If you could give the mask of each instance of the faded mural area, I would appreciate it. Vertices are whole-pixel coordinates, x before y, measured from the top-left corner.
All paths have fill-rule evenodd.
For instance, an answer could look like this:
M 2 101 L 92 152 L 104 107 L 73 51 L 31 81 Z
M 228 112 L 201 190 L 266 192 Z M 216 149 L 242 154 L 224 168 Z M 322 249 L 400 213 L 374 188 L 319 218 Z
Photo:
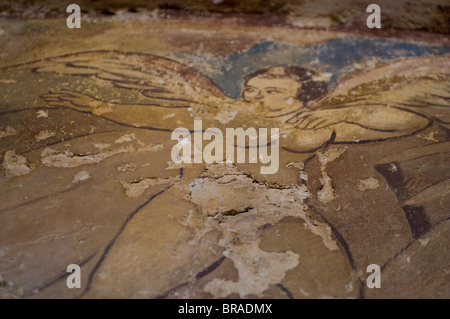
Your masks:
M 81 30 L 67 30 L 64 19 L 34 20 L 0 20 L 0 43 L 4 48 L 0 60 L 0 292 L 2 298 L 349 298 L 449 298 L 449 291 L 450 124 L 450 46 L 442 34 L 427 42 L 406 31 L 392 36 L 372 36 L 347 29 L 335 30 L 294 25 L 242 25 L 236 20 L 212 16 L 190 21 L 185 16 L 168 19 L 148 15 L 135 20 L 125 17 L 87 18 Z M 179 127 L 194 132 L 194 119 L 203 120 L 203 129 L 212 128 L 225 132 L 227 128 L 279 128 L 279 137 L 259 147 L 280 151 L 275 174 L 263 174 L 259 161 L 239 163 L 216 151 L 215 163 L 174 163 L 173 148 L 179 141 L 170 137 Z M 78 263 L 82 273 L 80 290 L 66 288 L 66 266 Z M 382 289 L 368 289 L 366 267 L 372 263 L 381 266 Z M 247 147 L 236 142 L 235 149 Z

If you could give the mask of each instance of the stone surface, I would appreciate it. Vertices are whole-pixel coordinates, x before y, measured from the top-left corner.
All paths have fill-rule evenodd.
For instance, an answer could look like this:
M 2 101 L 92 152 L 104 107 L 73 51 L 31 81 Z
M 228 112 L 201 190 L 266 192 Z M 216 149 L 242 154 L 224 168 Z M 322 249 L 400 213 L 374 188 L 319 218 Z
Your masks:
M 127 12 L 119 0 L 109 8 L 115 15 L 84 16 L 81 29 L 69 29 L 57 9 L 53 20 L 22 12 L 30 19 L 11 19 L 22 3 L 4 8 L 0 28 L 0 237 L 0 298 L 15 298 L 449 298 L 450 260 L 449 239 L 450 175 L 450 50 L 447 25 L 440 17 L 448 11 L 444 2 L 431 2 L 430 13 L 410 24 L 387 13 L 385 29 L 364 30 L 365 9 L 356 20 L 356 4 L 347 21 L 342 9 L 336 19 L 319 10 L 321 1 L 295 6 L 280 1 L 279 18 L 255 24 L 253 1 L 247 7 L 218 5 L 220 14 L 170 11 L 148 11 L 135 2 L 136 11 Z M 245 163 L 231 162 L 224 153 L 219 163 L 175 163 L 172 152 L 178 140 L 170 138 L 174 129 L 194 130 L 194 119 L 202 119 L 202 130 L 226 132 L 227 128 L 279 128 L 280 132 L 271 145 L 257 144 L 260 151 L 279 148 L 279 162 L 275 174 L 263 174 L 259 157 Z M 67 289 L 67 265 L 78 264 L 81 268 L 81 289 Z M 381 288 L 367 288 L 369 264 L 381 266 Z M 51 15 L 52 2 L 42 16 Z M 100 11 L 101 3 L 87 9 Z M 185 10 L 197 3 L 187 1 Z M 318 14 L 302 11 L 305 6 Z

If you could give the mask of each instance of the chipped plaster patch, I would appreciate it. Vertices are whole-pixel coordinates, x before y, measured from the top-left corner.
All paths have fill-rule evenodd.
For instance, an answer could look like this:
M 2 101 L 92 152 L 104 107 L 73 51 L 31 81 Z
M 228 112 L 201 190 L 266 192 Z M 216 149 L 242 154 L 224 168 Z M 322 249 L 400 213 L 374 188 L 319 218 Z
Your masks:
M 48 118 L 48 110 L 40 110 L 36 112 L 36 114 L 38 118 L 42 117 L 44 118 Z
M 165 147 L 164 146 L 163 144 L 150 144 L 146 145 L 142 143 L 142 145 L 136 150 L 139 152 L 143 152 L 141 151 L 148 152 L 156 152 L 161 150 Z
M 284 278 L 286 271 L 294 268 L 298 265 L 299 255 L 291 251 L 283 252 L 265 252 L 258 247 L 260 241 L 239 246 L 236 245 L 231 249 L 225 251 L 224 255 L 232 260 L 239 273 L 239 279 L 237 282 L 226 280 L 216 278 L 206 284 L 204 290 L 219 298 L 223 298 L 233 293 L 239 293 L 241 297 L 252 294 L 257 294 L 261 293 L 272 285 L 279 283 Z
M 319 180 L 323 186 L 318 190 L 317 194 L 318 198 L 322 203 L 326 203 L 330 202 L 338 197 L 333 187 L 331 182 L 331 178 L 328 176 L 326 172 L 322 172 L 322 176 Z
M 435 142 L 439 142 L 439 140 L 435 138 L 435 134 L 436 135 L 440 132 L 436 131 L 431 131 L 427 133 L 422 133 L 417 135 L 417 137 L 422 138 L 422 139 L 431 141 Z
M 397 170 L 397 166 L 393 163 L 391 163 L 391 165 L 389 169 L 389 171 L 394 172 L 398 171 Z
M 128 145 L 93 154 L 80 155 L 76 155 L 72 152 L 68 150 L 62 151 L 55 150 L 47 147 L 41 152 L 41 162 L 48 167 L 56 167 L 65 168 L 76 167 L 82 165 L 98 163 L 114 155 L 122 153 L 143 152 L 154 152 L 162 150 L 165 146 L 162 144 L 150 144 L 146 145 L 141 142 L 143 144 L 135 145 Z M 129 137 L 132 141 L 132 136 L 122 136 L 125 140 L 118 143 L 125 143 Z
M 127 163 L 118 167 L 117 168 L 118 171 L 124 172 L 128 171 L 132 171 L 136 170 L 137 166 L 135 163 Z
M 42 131 L 41 131 L 36 135 L 35 136 L 35 140 L 38 142 L 45 140 L 52 137 L 56 135 L 56 133 L 52 131 L 46 130 Z
M 347 149 L 347 147 L 343 148 L 333 148 L 326 151 L 325 153 L 319 152 L 319 160 L 322 165 L 325 165 L 335 160 L 341 156 Z
M 320 152 L 318 153 L 319 157 L 319 161 L 321 164 L 321 172 L 322 176 L 319 180 L 323 186 L 317 191 L 318 200 L 324 203 L 328 203 L 338 197 L 332 185 L 332 182 L 326 171 L 326 167 L 328 163 L 333 161 L 339 157 L 345 152 L 347 148 L 332 148 L 324 153 Z
M 129 142 L 135 139 L 136 137 L 134 133 L 130 133 L 132 134 L 126 134 L 115 140 L 115 143 L 120 143 Z
M 104 149 L 110 147 L 111 145 L 107 143 L 96 143 L 92 144 L 98 149 Z
M 173 117 L 176 115 L 173 113 L 168 114 L 164 115 L 165 116 L 161 119 L 165 120 Z
M 92 113 L 99 116 L 105 113 L 108 113 L 113 112 L 113 108 L 108 104 L 100 101 L 94 100 L 96 101 L 91 101 L 87 104 L 91 107 L 92 111 Z
M 236 111 L 231 111 L 227 112 L 222 112 L 218 114 L 213 118 L 217 120 L 222 124 L 226 124 L 231 121 L 235 118 L 238 112 Z
M 5 130 L 2 129 L 4 128 L 0 128 L 0 139 L 7 136 L 17 135 L 19 132 L 19 131 L 10 126 L 7 126 Z
M 304 227 L 309 230 L 316 235 L 320 236 L 322 239 L 323 244 L 331 251 L 339 249 L 337 243 L 333 240 L 332 235 L 332 231 L 329 225 L 325 223 L 321 223 L 308 218 L 306 219 L 305 220 Z
M 299 177 L 303 180 L 306 181 L 308 180 L 308 174 L 306 172 L 302 171 L 300 171 L 299 173 Z
M 90 178 L 90 176 L 89 172 L 85 171 L 81 171 L 74 175 L 74 179 L 73 179 L 72 183 L 76 183 L 80 181 L 84 181 Z
M 290 97 L 286 99 L 285 98 L 284 102 L 289 105 L 291 106 L 292 104 L 293 106 L 294 100 L 292 97 Z
M 305 212 L 304 200 L 310 196 L 306 186 L 291 185 L 285 188 L 275 188 L 259 183 L 230 164 L 222 163 L 208 166 L 206 171 L 189 186 L 190 192 L 185 198 L 198 206 L 199 214 L 195 215 L 191 214 L 181 223 L 195 230 L 195 236 L 190 242 L 194 246 L 204 235 L 212 230 L 219 231 L 222 235 L 218 244 L 225 249 L 223 254 L 233 261 L 240 277 L 237 282 L 214 279 L 205 286 L 205 291 L 212 293 L 216 297 L 222 298 L 236 292 L 242 297 L 252 294 L 259 295 L 265 291 L 270 285 L 278 283 L 284 278 L 286 271 L 295 268 L 298 264 L 299 256 L 291 251 L 283 252 L 267 252 L 259 249 L 260 233 L 265 226 L 275 224 L 285 217 L 293 216 L 302 218 L 306 229 L 321 237 L 323 243 L 330 250 L 338 249 L 337 243 L 332 239 L 332 231 L 328 225 L 311 219 Z
M 143 178 L 139 180 L 130 182 L 124 181 L 120 181 L 125 190 L 126 195 L 129 197 L 136 198 L 142 195 L 146 189 L 152 186 L 168 183 L 174 183 L 180 181 L 180 177 L 172 178 L 156 178 Z
M 50 167 L 54 167 L 67 168 L 76 167 L 82 165 L 98 163 L 111 156 L 121 153 L 134 151 L 134 147 L 129 146 L 95 154 L 83 155 L 76 155 L 69 151 L 58 151 L 47 147 L 42 151 L 41 156 L 41 161 L 45 166 Z
M 308 174 L 304 171 L 303 170 L 305 166 L 304 162 L 300 161 L 296 162 L 288 162 L 290 163 L 286 164 L 286 167 L 291 168 L 295 168 L 299 169 L 299 176 L 301 180 L 306 181 L 308 180 Z
M 165 170 L 177 170 L 186 167 L 186 165 L 190 165 L 186 163 L 174 163 L 173 161 L 169 161 L 168 163 L 167 161 L 167 168 L 166 166 Z
M 429 243 L 430 239 L 428 236 L 427 238 L 419 239 L 418 241 L 420 242 L 422 246 L 425 246 Z
M 357 189 L 361 191 L 372 190 L 377 188 L 380 186 L 379 181 L 379 180 L 373 177 L 367 177 L 369 178 L 362 179 L 358 181 L 357 185 Z
M 29 164 L 27 160 L 24 156 L 16 154 L 15 150 L 7 150 L 4 155 L 3 167 L 5 170 L 6 177 L 22 176 L 27 174 L 31 172 L 34 168 L 34 164 Z
M 301 170 L 303 170 L 305 165 L 303 161 L 299 161 L 297 162 L 288 162 L 290 163 L 286 164 L 286 167 L 291 168 L 297 168 Z

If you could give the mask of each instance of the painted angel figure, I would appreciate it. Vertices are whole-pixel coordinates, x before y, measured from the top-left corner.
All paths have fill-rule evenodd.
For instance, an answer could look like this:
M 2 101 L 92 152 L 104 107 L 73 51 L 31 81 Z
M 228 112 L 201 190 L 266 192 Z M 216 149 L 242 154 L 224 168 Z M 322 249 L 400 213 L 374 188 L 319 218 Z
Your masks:
M 420 90 L 420 83 L 427 74 L 448 73 L 448 62 L 444 59 L 422 60 L 419 68 L 416 61 L 402 61 L 342 79 L 333 91 L 327 93 L 327 83 L 315 71 L 295 66 L 277 66 L 257 71 L 246 76 L 241 99 L 231 99 L 208 78 L 195 69 L 169 59 L 153 55 L 112 52 L 87 52 L 52 58 L 21 66 L 39 73 L 46 72 L 75 75 L 90 76 L 110 82 L 116 87 L 139 91 L 143 98 L 142 103 L 112 103 L 72 91 L 55 91 L 41 96 L 49 106 L 74 108 L 79 111 L 92 113 L 127 126 L 169 131 L 168 118 L 172 122 L 192 129 L 194 117 L 212 122 L 231 125 L 240 119 L 279 127 L 285 133 L 281 143 L 284 148 L 296 152 L 310 152 L 327 143 L 359 143 L 396 138 L 413 134 L 427 127 L 430 123 L 429 118 L 402 105 L 413 99 L 420 99 L 424 92 Z M 369 94 L 361 92 L 364 85 L 380 87 L 394 82 L 397 77 L 410 77 L 410 86 L 418 89 L 402 95 L 383 90 Z
M 280 144 L 285 150 L 295 153 L 312 153 L 331 144 L 367 143 L 399 138 L 418 133 L 431 125 L 434 120 L 444 121 L 449 118 L 448 81 L 444 80 L 450 73 L 448 57 L 419 58 L 391 63 L 363 72 L 352 74 L 340 80 L 336 87 L 329 93 L 327 80 L 316 71 L 296 66 L 274 66 L 251 73 L 245 77 L 240 99 L 230 98 L 210 79 L 195 69 L 170 59 L 154 55 L 111 51 L 92 51 L 61 56 L 15 66 L 20 69 L 30 69 L 36 73 L 49 73 L 78 76 L 93 77 L 123 90 L 133 90 L 139 94 L 139 100 L 131 103 L 109 101 L 71 90 L 54 90 L 40 96 L 50 108 L 66 108 L 83 113 L 92 114 L 128 128 L 169 132 L 178 127 L 182 126 L 192 130 L 195 118 L 202 119 L 207 126 L 238 127 L 279 127 L 281 132 Z M 137 181 L 131 179 L 125 184 L 129 201 L 137 207 L 127 218 L 125 223 L 152 200 L 153 196 L 141 202 L 134 201 L 142 189 L 157 182 L 153 177 Z M 124 227 L 124 225 L 106 246 L 89 278 L 88 289 L 94 273 L 100 266 Z M 129 165 L 111 169 L 110 174 L 128 173 L 134 168 Z M 121 147 L 103 154 L 104 157 L 128 151 L 127 147 Z M 120 205 L 117 193 L 111 190 L 110 201 L 117 198 L 117 203 L 110 203 L 111 207 Z M 85 195 L 90 197 L 82 202 L 99 202 L 94 193 Z M 168 202 L 172 200 L 175 188 L 168 189 Z M 120 146 L 126 136 L 109 143 Z M 86 178 L 86 172 L 82 171 L 73 180 Z M 95 154 L 88 158 L 92 163 L 101 158 Z M 54 189 L 64 196 L 70 196 L 70 192 Z M 122 211 L 129 209 L 130 204 L 124 202 Z M 66 210 L 77 219 L 78 212 L 71 214 L 72 207 Z M 425 94 L 433 94 L 432 102 L 428 97 L 424 100 Z M 60 177 L 55 170 L 53 174 L 55 179 Z M 16 207 L 27 207 L 19 202 Z M 78 144 L 88 145 L 80 139 Z M 129 253 L 126 248 L 119 253 Z M 148 146 L 134 145 L 143 149 Z M 435 112 L 434 107 L 439 107 L 439 112 Z M 70 160 L 78 160 L 75 155 Z M 436 119 L 433 114 L 440 114 Z

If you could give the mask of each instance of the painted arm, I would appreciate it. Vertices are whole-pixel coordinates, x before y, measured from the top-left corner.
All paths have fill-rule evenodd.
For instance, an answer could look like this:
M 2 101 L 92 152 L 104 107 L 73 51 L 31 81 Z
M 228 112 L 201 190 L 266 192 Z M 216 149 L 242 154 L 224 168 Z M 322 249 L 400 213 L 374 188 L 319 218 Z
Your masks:
M 181 126 L 191 129 L 193 126 L 193 119 L 190 114 L 188 108 L 182 108 L 164 107 L 148 104 L 131 104 L 109 103 L 80 93 L 69 91 L 59 91 L 57 92 L 51 92 L 40 96 L 50 107 L 66 107 L 87 113 L 91 113 L 112 121 L 134 127 L 145 127 L 159 129 L 164 129 L 173 128 Z
M 388 139 L 397 137 L 406 136 L 425 128 L 429 125 L 429 120 L 425 117 L 415 113 L 393 107 L 383 106 L 351 106 L 349 107 L 317 110 L 304 112 L 297 117 L 293 126 L 288 132 L 288 137 L 284 139 L 284 146 L 289 149 L 296 151 L 312 151 L 329 142 L 333 142 L 337 143 L 341 142 L 365 142 Z
M 321 109 L 304 112 L 296 118 L 295 127 L 301 129 L 319 129 L 340 123 L 344 123 L 358 125 L 366 129 L 383 132 L 397 132 L 402 135 L 407 132 L 413 132 L 421 129 L 425 127 L 429 124 L 429 120 L 423 116 L 409 111 L 394 107 L 381 105 L 366 105 L 362 106 L 352 106 L 337 108 Z

